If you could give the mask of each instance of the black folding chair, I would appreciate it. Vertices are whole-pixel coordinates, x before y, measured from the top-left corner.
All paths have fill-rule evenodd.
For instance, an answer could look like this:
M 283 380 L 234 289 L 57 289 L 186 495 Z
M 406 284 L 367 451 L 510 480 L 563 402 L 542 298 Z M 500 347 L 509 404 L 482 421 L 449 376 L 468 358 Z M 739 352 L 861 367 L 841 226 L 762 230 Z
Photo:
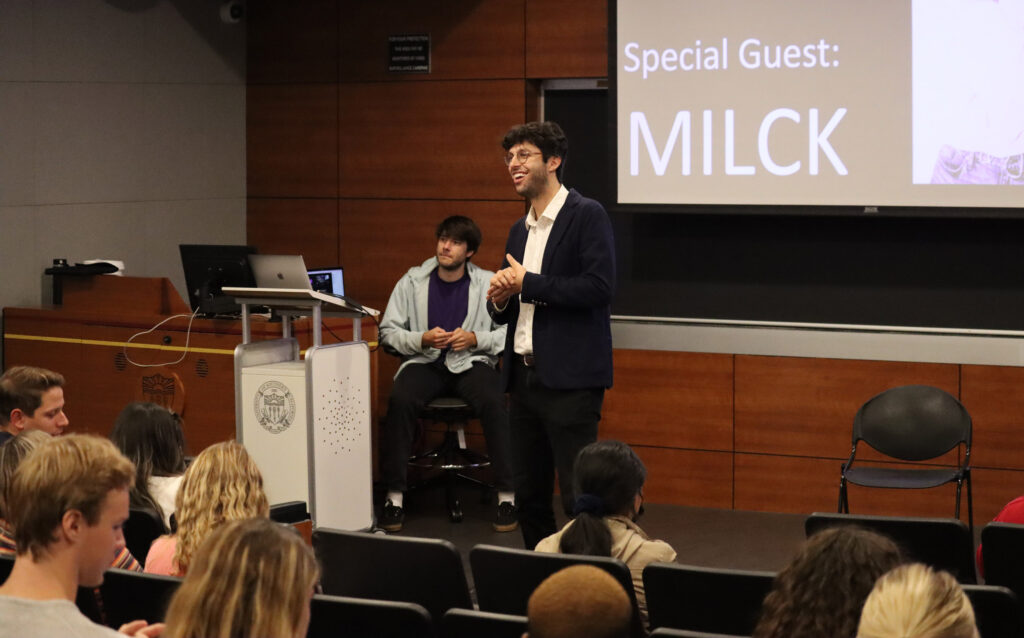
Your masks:
M 750 635 L 756 626 L 764 598 L 772 588 L 775 572 L 700 567 L 667 563 L 653 563 L 645 567 L 643 574 L 649 620 L 652 628 L 666 627 L 676 629 L 737 635 Z
M 150 623 L 163 622 L 171 599 L 181 583 L 183 579 L 167 576 L 142 573 L 112 568 L 105 571 L 103 583 L 99 588 L 105 622 L 108 626 L 116 628 L 125 623 L 142 618 Z
M 972 420 L 965 408 L 957 399 L 941 389 L 924 385 L 907 385 L 886 390 L 864 403 L 855 416 L 852 432 L 852 447 L 849 459 L 841 467 L 838 511 L 849 513 L 847 483 L 875 488 L 924 489 L 956 482 L 955 518 L 960 517 L 961 488 L 966 482 L 968 501 L 968 526 L 973 533 L 973 506 L 971 486 L 970 457 L 972 434 Z M 959 465 L 954 467 L 912 469 L 855 465 L 859 441 L 892 458 L 904 461 L 923 461 L 936 458 L 961 445 L 965 448 Z
M 417 603 L 429 612 L 437 626 L 443 615 L 449 608 L 473 609 L 461 557 L 454 545 L 446 540 L 392 536 L 318 528 L 313 534 L 313 547 L 322 568 L 321 581 L 324 593 L 339 596 Z
M 307 638 L 387 638 L 430 637 L 434 635 L 431 618 L 426 609 L 416 603 L 371 600 L 316 594 L 311 602 L 311 615 Z
M 1004 586 L 1014 592 L 1018 601 L 1019 617 L 1024 618 L 1024 549 L 1024 525 L 997 522 L 988 524 L 982 529 L 981 536 L 985 582 L 988 585 Z
M 535 589 L 549 576 L 569 566 L 580 564 L 594 565 L 609 573 L 624 587 L 634 608 L 633 629 L 634 635 L 643 636 L 643 625 L 638 608 L 630 570 L 622 561 L 609 557 L 547 553 L 489 545 L 477 545 L 471 549 L 469 556 L 480 611 L 526 616 L 528 600 Z
M 926 564 L 951 573 L 963 584 L 976 584 L 973 544 L 973 538 L 968 526 L 958 519 L 944 518 L 896 517 L 824 513 L 815 512 L 805 520 L 805 533 L 809 537 L 818 531 L 837 525 L 854 524 L 877 532 L 892 538 L 901 548 L 905 559 Z
M 269 518 L 276 522 L 290 524 L 295 524 L 311 518 L 307 508 L 307 503 L 303 501 L 291 501 L 270 505 Z
M 443 617 L 441 634 L 443 638 L 521 638 L 527 628 L 527 618 L 523 616 L 459 609 L 450 609 Z
M 964 585 L 963 589 L 970 600 L 974 610 L 976 622 L 981 638 L 1019 638 L 1022 634 L 1021 614 L 1018 605 L 1018 598 L 1010 589 L 1001 586 L 985 585 Z

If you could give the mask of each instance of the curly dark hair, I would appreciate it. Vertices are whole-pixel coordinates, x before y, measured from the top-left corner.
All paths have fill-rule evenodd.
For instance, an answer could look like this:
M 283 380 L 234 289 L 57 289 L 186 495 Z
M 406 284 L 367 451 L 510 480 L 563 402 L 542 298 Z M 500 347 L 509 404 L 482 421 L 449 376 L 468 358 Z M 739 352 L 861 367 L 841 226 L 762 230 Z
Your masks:
M 561 183 L 564 166 L 568 158 L 568 141 L 564 132 L 556 122 L 546 121 L 542 122 L 531 122 L 511 128 L 505 135 L 502 141 L 502 148 L 507 152 L 515 145 L 527 142 L 535 145 L 541 152 L 543 161 L 546 162 L 552 156 L 561 158 L 562 162 L 556 170 L 556 177 Z
M 764 600 L 760 618 L 752 638 L 851 638 L 856 635 L 861 609 L 876 580 L 902 562 L 899 547 L 889 538 L 856 526 L 843 525 L 821 531 L 805 541 L 796 556 L 776 577 L 771 591 Z

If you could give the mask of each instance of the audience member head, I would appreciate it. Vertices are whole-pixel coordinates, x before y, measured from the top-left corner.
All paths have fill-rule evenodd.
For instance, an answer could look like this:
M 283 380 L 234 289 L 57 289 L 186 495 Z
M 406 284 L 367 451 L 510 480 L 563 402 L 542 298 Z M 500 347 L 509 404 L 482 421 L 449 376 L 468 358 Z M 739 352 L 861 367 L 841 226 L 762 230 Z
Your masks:
M 550 157 L 559 157 L 562 161 L 556 170 L 556 178 L 561 182 L 568 151 L 568 141 L 564 132 L 556 122 L 546 121 L 535 121 L 513 127 L 505 135 L 502 141 L 502 148 L 507 152 L 516 145 L 529 143 L 537 147 L 541 152 L 543 161 L 547 162 Z
M 151 509 L 163 516 L 160 506 L 149 491 L 149 481 L 152 476 L 164 477 L 181 475 L 185 470 L 184 437 L 180 418 L 162 406 L 148 402 L 134 402 L 127 405 L 117 417 L 110 439 L 136 465 L 136 480 L 131 495 L 131 506 Z
M 30 452 L 43 443 L 49 440 L 50 435 L 38 430 L 29 430 L 21 433 L 0 446 L 0 519 L 7 519 L 7 495 L 16 469 Z
M 756 638 L 819 638 L 823 636 L 854 636 L 863 603 L 878 577 L 901 563 L 900 550 L 893 541 L 876 533 L 854 526 L 840 526 L 821 531 L 805 541 L 794 559 L 777 575 L 771 591 L 765 598 L 760 619 L 752 635 Z
M 135 472 L 131 463 L 109 440 L 89 435 L 69 435 L 44 442 L 24 458 L 15 473 L 7 494 L 8 523 L 13 527 L 18 557 L 28 555 L 36 564 L 67 548 L 74 552 L 78 584 L 85 586 L 98 586 L 102 581 L 103 573 L 124 545 L 122 526 L 128 515 L 129 492 Z
M 58 373 L 38 367 L 17 366 L 9 369 L 0 377 L 0 427 L 14 435 L 26 429 L 38 429 L 55 436 L 63 433 L 69 422 L 64 410 L 63 376 Z
M 482 240 L 482 234 L 476 223 L 468 217 L 457 215 L 446 217 L 436 228 L 435 239 L 446 238 L 466 243 L 467 260 L 478 250 Z
M 528 603 L 528 638 L 625 638 L 631 634 L 632 604 L 621 584 L 605 571 L 591 565 L 574 565 L 561 570 L 545 579 L 532 594 Z
M 293 528 L 262 518 L 226 522 L 211 533 L 195 555 L 187 576 L 171 602 L 167 616 L 166 638 L 198 638 L 244 636 L 289 637 L 304 638 L 308 627 L 310 601 L 318 575 L 317 563 L 311 550 Z
M 174 560 L 181 575 L 187 573 L 193 556 L 201 544 L 212 531 L 228 521 L 269 516 L 269 504 L 264 491 L 262 476 L 256 464 L 241 444 L 233 441 L 216 443 L 202 451 L 185 472 L 176 497 L 175 514 L 177 521 L 176 546 Z
M 628 445 L 618 441 L 606 440 L 592 443 L 580 450 L 575 461 L 573 472 L 576 500 L 574 508 L 575 520 L 564 532 L 561 539 L 561 552 L 569 553 L 607 556 L 611 554 L 611 534 L 603 520 L 603 516 L 623 516 L 635 520 L 642 507 L 642 488 L 646 479 L 646 470 L 642 462 Z
M 963 590 L 952 575 L 943 571 L 938 572 L 922 564 L 916 563 L 898 567 L 879 578 L 864 604 L 857 633 L 857 638 L 978 638 L 974 613 L 970 602 Z

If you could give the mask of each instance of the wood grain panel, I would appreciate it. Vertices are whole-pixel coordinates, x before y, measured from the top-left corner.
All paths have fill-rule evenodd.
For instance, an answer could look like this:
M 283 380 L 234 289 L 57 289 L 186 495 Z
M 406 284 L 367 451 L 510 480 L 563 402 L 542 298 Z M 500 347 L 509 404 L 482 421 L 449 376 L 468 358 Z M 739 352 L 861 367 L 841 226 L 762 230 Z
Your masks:
M 1012 470 L 973 469 L 971 473 L 974 484 L 974 518 L 976 527 L 982 527 L 996 516 L 1008 502 L 1024 494 L 1024 472 Z
M 502 202 L 468 202 L 377 200 L 342 200 L 340 215 L 340 261 L 345 266 L 347 290 L 363 303 L 383 311 L 395 284 L 405 272 L 435 254 L 436 242 L 434 235 L 437 224 L 451 214 L 461 214 L 472 218 L 481 228 L 483 239 L 479 252 L 471 261 L 482 268 L 493 270 L 500 266 L 509 227 L 525 213 L 522 201 Z
M 633 446 L 635 451 L 647 468 L 648 476 L 644 489 L 644 497 L 647 502 L 706 507 L 727 508 L 732 507 L 732 455 L 728 453 Z
M 511 126 L 521 123 L 525 109 L 525 82 L 521 80 L 492 81 L 441 81 L 437 82 L 345 84 L 340 86 L 340 157 L 338 163 L 341 196 L 349 198 L 377 198 L 518 200 L 501 157 L 500 139 Z
M 249 85 L 246 92 L 247 113 L 246 138 L 247 192 L 249 197 L 338 197 L 338 85 L 291 85 Z
M 838 502 L 840 462 L 829 459 L 751 454 L 735 454 L 735 509 L 809 514 L 814 511 L 835 512 Z M 925 490 L 871 489 L 850 485 L 849 496 L 851 513 L 878 515 L 952 517 L 955 501 L 953 484 Z M 962 507 L 962 518 L 967 519 L 966 490 Z
M 618 439 L 633 445 L 648 445 L 666 447 L 732 451 L 732 379 L 732 355 L 617 349 L 614 353 L 614 387 L 605 394 L 601 426 L 602 437 Z
M 247 0 L 245 21 L 247 62 L 246 74 L 248 83 L 333 83 L 338 81 L 338 31 L 340 3 L 335 0 L 305 0 L 301 2 L 281 2 L 277 0 Z
M 308 268 L 339 265 L 338 201 L 333 199 L 260 199 L 250 198 L 247 202 L 247 243 L 256 246 L 261 254 L 302 254 Z
M 419 81 L 461 79 L 523 78 L 524 70 L 524 0 L 447 0 L 438 4 L 412 0 L 397 0 L 385 3 L 365 2 L 346 3 L 340 22 L 340 65 L 342 81 Z M 431 68 L 429 74 L 388 72 L 388 35 L 429 34 L 431 38 Z
M 962 401 L 972 416 L 973 426 L 972 467 L 982 467 L 1024 469 L 1024 391 L 1024 368 L 1016 367 L 963 365 L 962 370 Z
M 857 411 L 865 401 L 888 388 L 909 384 L 923 384 L 937 386 L 956 396 L 958 392 L 958 366 L 943 364 L 752 356 L 736 356 L 736 404 L 735 427 L 737 451 L 839 458 L 848 458 L 853 420 Z M 949 462 L 955 463 L 955 454 L 949 456 Z
M 557 3 L 546 0 L 526 0 L 526 75 L 530 78 L 569 78 L 592 77 L 603 78 L 608 76 L 608 9 L 606 0 L 561 0 Z

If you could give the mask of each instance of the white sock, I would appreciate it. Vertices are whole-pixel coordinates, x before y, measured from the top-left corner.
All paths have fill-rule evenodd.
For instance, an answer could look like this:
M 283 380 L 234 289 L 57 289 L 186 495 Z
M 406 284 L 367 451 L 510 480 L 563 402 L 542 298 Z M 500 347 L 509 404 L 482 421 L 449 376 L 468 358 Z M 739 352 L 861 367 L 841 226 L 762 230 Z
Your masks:
M 515 493 L 512 491 L 505 492 L 500 490 L 498 493 L 498 503 L 510 502 L 513 506 L 515 503 Z
M 403 507 L 403 493 L 399 491 L 389 491 L 387 495 L 386 499 L 390 501 L 392 505 L 399 508 Z

